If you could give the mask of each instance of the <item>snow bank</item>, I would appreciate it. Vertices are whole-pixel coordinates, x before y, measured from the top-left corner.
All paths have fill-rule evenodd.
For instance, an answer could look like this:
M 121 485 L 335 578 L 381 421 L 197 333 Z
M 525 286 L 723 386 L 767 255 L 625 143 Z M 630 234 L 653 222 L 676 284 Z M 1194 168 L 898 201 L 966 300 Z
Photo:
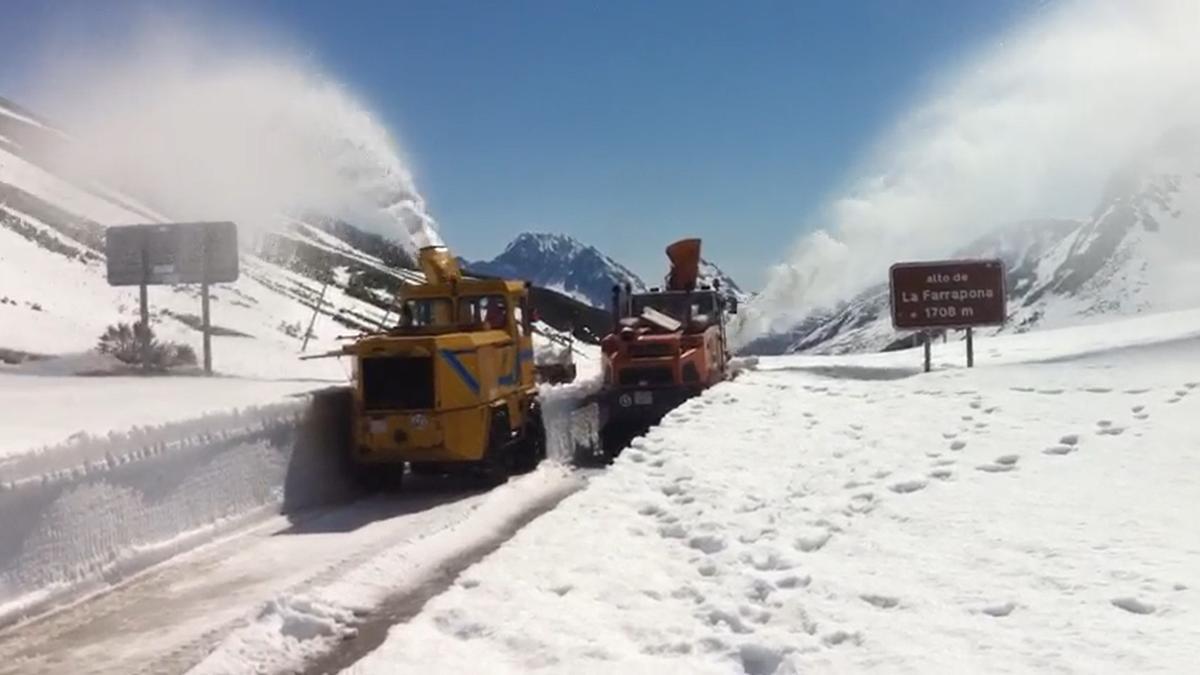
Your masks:
M 81 435 L 38 453 L 16 456 L 0 468 L 0 625 L 112 583 L 233 528 L 282 509 L 294 510 L 345 498 L 350 489 L 330 469 L 330 454 L 318 445 L 329 435 L 317 426 L 323 422 L 305 413 L 307 401 L 300 399 L 94 436 Z
M 486 664 L 489 673 L 713 673 L 884 672 L 1187 671 L 1198 661 L 1200 538 L 1191 515 L 1200 496 L 1192 468 L 1200 457 L 1193 422 L 1200 403 L 1200 378 L 1185 371 L 1200 355 L 1200 337 L 1145 344 L 1136 325 L 1088 333 L 1068 331 L 979 340 L 977 352 L 1016 355 L 1008 365 L 916 374 L 880 358 L 840 358 L 819 370 L 820 358 L 771 359 L 681 406 L 578 494 L 522 531 L 426 605 L 419 615 L 393 628 L 382 647 L 348 670 L 353 673 L 471 672 Z M 1200 327 L 1194 320 L 1170 333 L 1178 337 Z

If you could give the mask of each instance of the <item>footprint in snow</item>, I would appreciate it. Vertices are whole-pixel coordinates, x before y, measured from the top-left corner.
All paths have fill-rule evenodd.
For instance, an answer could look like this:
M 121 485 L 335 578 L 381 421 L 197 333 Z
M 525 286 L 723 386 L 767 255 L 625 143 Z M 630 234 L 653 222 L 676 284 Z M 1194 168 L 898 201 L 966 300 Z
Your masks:
M 909 494 L 924 489 L 928 483 L 922 479 L 911 479 L 892 484 L 889 489 L 898 494 Z
M 948 480 L 953 474 L 952 470 L 946 469 L 937 469 L 929 473 L 930 477 L 940 480 Z
M 1045 448 L 1042 453 L 1049 455 L 1064 455 L 1069 454 L 1077 449 L 1073 446 L 1067 445 L 1058 445 Z
M 786 651 L 757 644 L 746 644 L 741 647 L 738 653 L 744 673 L 748 675 L 770 675 L 778 671 Z
M 993 617 L 1000 618 L 1009 616 L 1015 609 L 1015 604 L 1012 602 L 1007 602 L 1002 604 L 994 605 L 986 607 L 980 610 L 982 613 Z
M 775 582 L 775 586 L 780 589 L 787 589 L 806 588 L 811 584 L 812 578 L 808 575 L 798 576 L 800 575 L 789 575 Z
M 726 543 L 722 537 L 711 535 L 704 535 L 691 538 L 687 544 L 692 548 L 698 550 L 706 554 L 711 555 L 720 552 L 726 548 Z
M 1131 409 L 1133 413 L 1140 413 L 1144 411 L 1146 406 L 1142 405 L 1137 405 L 1132 407 L 1132 409 Z
M 1080 435 L 1076 434 L 1063 435 L 1060 439 L 1060 443 L 1065 445 L 1074 446 L 1078 445 L 1080 439 Z
M 899 606 L 899 599 L 894 597 L 874 594 L 864 594 L 859 597 L 869 604 L 881 609 L 891 609 Z
M 976 467 L 977 470 L 989 473 L 999 473 L 1008 472 L 1014 470 L 1016 466 L 1009 464 L 984 464 Z
M 795 548 L 803 552 L 808 553 L 819 551 L 830 541 L 832 534 L 828 530 L 820 529 L 814 529 L 797 537 L 794 543 Z
M 1111 604 L 1118 608 L 1134 614 L 1144 615 L 1153 614 L 1156 610 L 1155 606 L 1144 602 L 1132 597 L 1124 597 L 1111 600 Z
M 683 526 L 676 523 L 664 526 L 659 529 L 659 533 L 663 538 L 672 539 L 683 539 L 687 537 L 688 532 Z
M 998 457 L 994 461 L 997 465 L 1013 466 L 1018 462 L 1019 456 L 1015 454 L 1009 454 Z
M 955 440 L 950 444 L 949 449 L 953 451 L 961 451 L 967 446 L 967 442 L 963 440 Z
M 838 630 L 828 634 L 822 638 L 823 643 L 828 647 L 838 646 L 848 642 L 857 646 L 861 644 L 861 636 L 857 633 L 853 633 L 841 630 Z

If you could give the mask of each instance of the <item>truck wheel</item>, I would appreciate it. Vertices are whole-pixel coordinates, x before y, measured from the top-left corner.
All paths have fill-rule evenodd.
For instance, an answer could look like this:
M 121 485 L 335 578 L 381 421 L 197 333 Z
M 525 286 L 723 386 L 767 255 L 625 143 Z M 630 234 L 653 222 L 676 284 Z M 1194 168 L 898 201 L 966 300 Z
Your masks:
M 513 455 L 514 445 L 510 437 L 511 433 L 507 411 L 503 409 L 493 410 L 490 428 L 488 446 L 485 455 L 478 465 L 480 475 L 483 482 L 487 487 L 494 487 L 504 483 L 508 478 L 514 459 Z
M 534 405 L 531 410 L 516 454 L 514 465 L 514 473 L 530 473 L 547 457 L 546 436 L 545 429 L 540 406 Z
M 353 467 L 353 477 L 356 483 L 364 490 L 371 493 L 397 491 L 402 487 L 404 476 L 404 464 L 375 464 L 355 463 Z

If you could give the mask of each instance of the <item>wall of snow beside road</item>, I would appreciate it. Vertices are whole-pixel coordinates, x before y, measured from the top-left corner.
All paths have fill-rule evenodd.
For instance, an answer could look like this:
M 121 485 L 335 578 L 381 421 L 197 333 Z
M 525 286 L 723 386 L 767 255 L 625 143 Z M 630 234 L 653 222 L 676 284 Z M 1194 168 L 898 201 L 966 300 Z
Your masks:
M 143 568 L 282 508 L 296 509 L 337 500 L 350 490 L 329 467 L 330 453 L 322 451 L 320 421 L 307 414 L 308 398 L 299 395 L 299 384 L 203 380 L 199 378 L 55 378 L 7 376 L 0 392 L 25 393 L 3 412 L 6 431 L 14 425 L 20 434 L 41 437 L 23 426 L 22 409 L 34 420 L 48 410 L 82 431 L 60 443 L 23 452 L 11 452 L 0 466 L 0 625 L 90 591 L 103 588 Z M 98 411 L 107 410 L 119 421 L 123 412 L 145 415 L 141 424 L 113 432 Z M 214 386 L 224 391 L 225 406 L 214 412 L 212 396 Z M 108 393 L 105 406 L 90 395 Z M 59 379 L 70 381 L 59 389 L 49 386 Z
M 1198 316 L 1186 314 L 1142 319 L 1085 331 L 1046 332 L 978 341 L 979 369 L 952 368 L 948 345 L 939 372 L 918 374 L 920 352 L 859 357 L 772 359 L 681 407 L 580 492 L 517 534 L 508 544 L 468 571 L 413 619 L 393 628 L 385 644 L 347 672 L 470 672 L 483 662 L 491 673 L 687 672 L 692 673 L 905 672 L 1156 671 L 1187 672 L 1200 660 L 1200 533 L 1193 519 L 1200 494 L 1194 471 L 1200 452 L 1194 421 L 1200 409 Z

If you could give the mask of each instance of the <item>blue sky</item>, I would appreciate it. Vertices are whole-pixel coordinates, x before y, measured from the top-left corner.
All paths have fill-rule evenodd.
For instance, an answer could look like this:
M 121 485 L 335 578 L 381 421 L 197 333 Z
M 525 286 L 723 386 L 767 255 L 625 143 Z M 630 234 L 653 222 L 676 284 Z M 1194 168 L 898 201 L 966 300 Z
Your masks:
M 566 231 L 605 251 L 652 279 L 662 276 L 664 244 L 683 235 L 704 236 L 707 254 L 749 287 L 762 283 L 764 266 L 779 261 L 808 224 L 810 215 L 845 181 L 860 157 L 937 75 L 1001 34 L 1041 4 L 1032 0 L 890 0 L 731 3 L 710 1 L 332 2 L 277 0 L 253 3 L 213 1 L 178 6 L 266 30 L 306 55 L 361 96 L 401 141 L 443 233 L 459 255 L 490 258 L 521 230 Z M 97 40 L 119 40 L 130 16 L 143 8 L 137 3 L 10 0 L 0 34 L 8 58 L 0 63 L 0 94 L 18 99 L 32 88 L 22 63 L 65 24 L 93 26 Z

